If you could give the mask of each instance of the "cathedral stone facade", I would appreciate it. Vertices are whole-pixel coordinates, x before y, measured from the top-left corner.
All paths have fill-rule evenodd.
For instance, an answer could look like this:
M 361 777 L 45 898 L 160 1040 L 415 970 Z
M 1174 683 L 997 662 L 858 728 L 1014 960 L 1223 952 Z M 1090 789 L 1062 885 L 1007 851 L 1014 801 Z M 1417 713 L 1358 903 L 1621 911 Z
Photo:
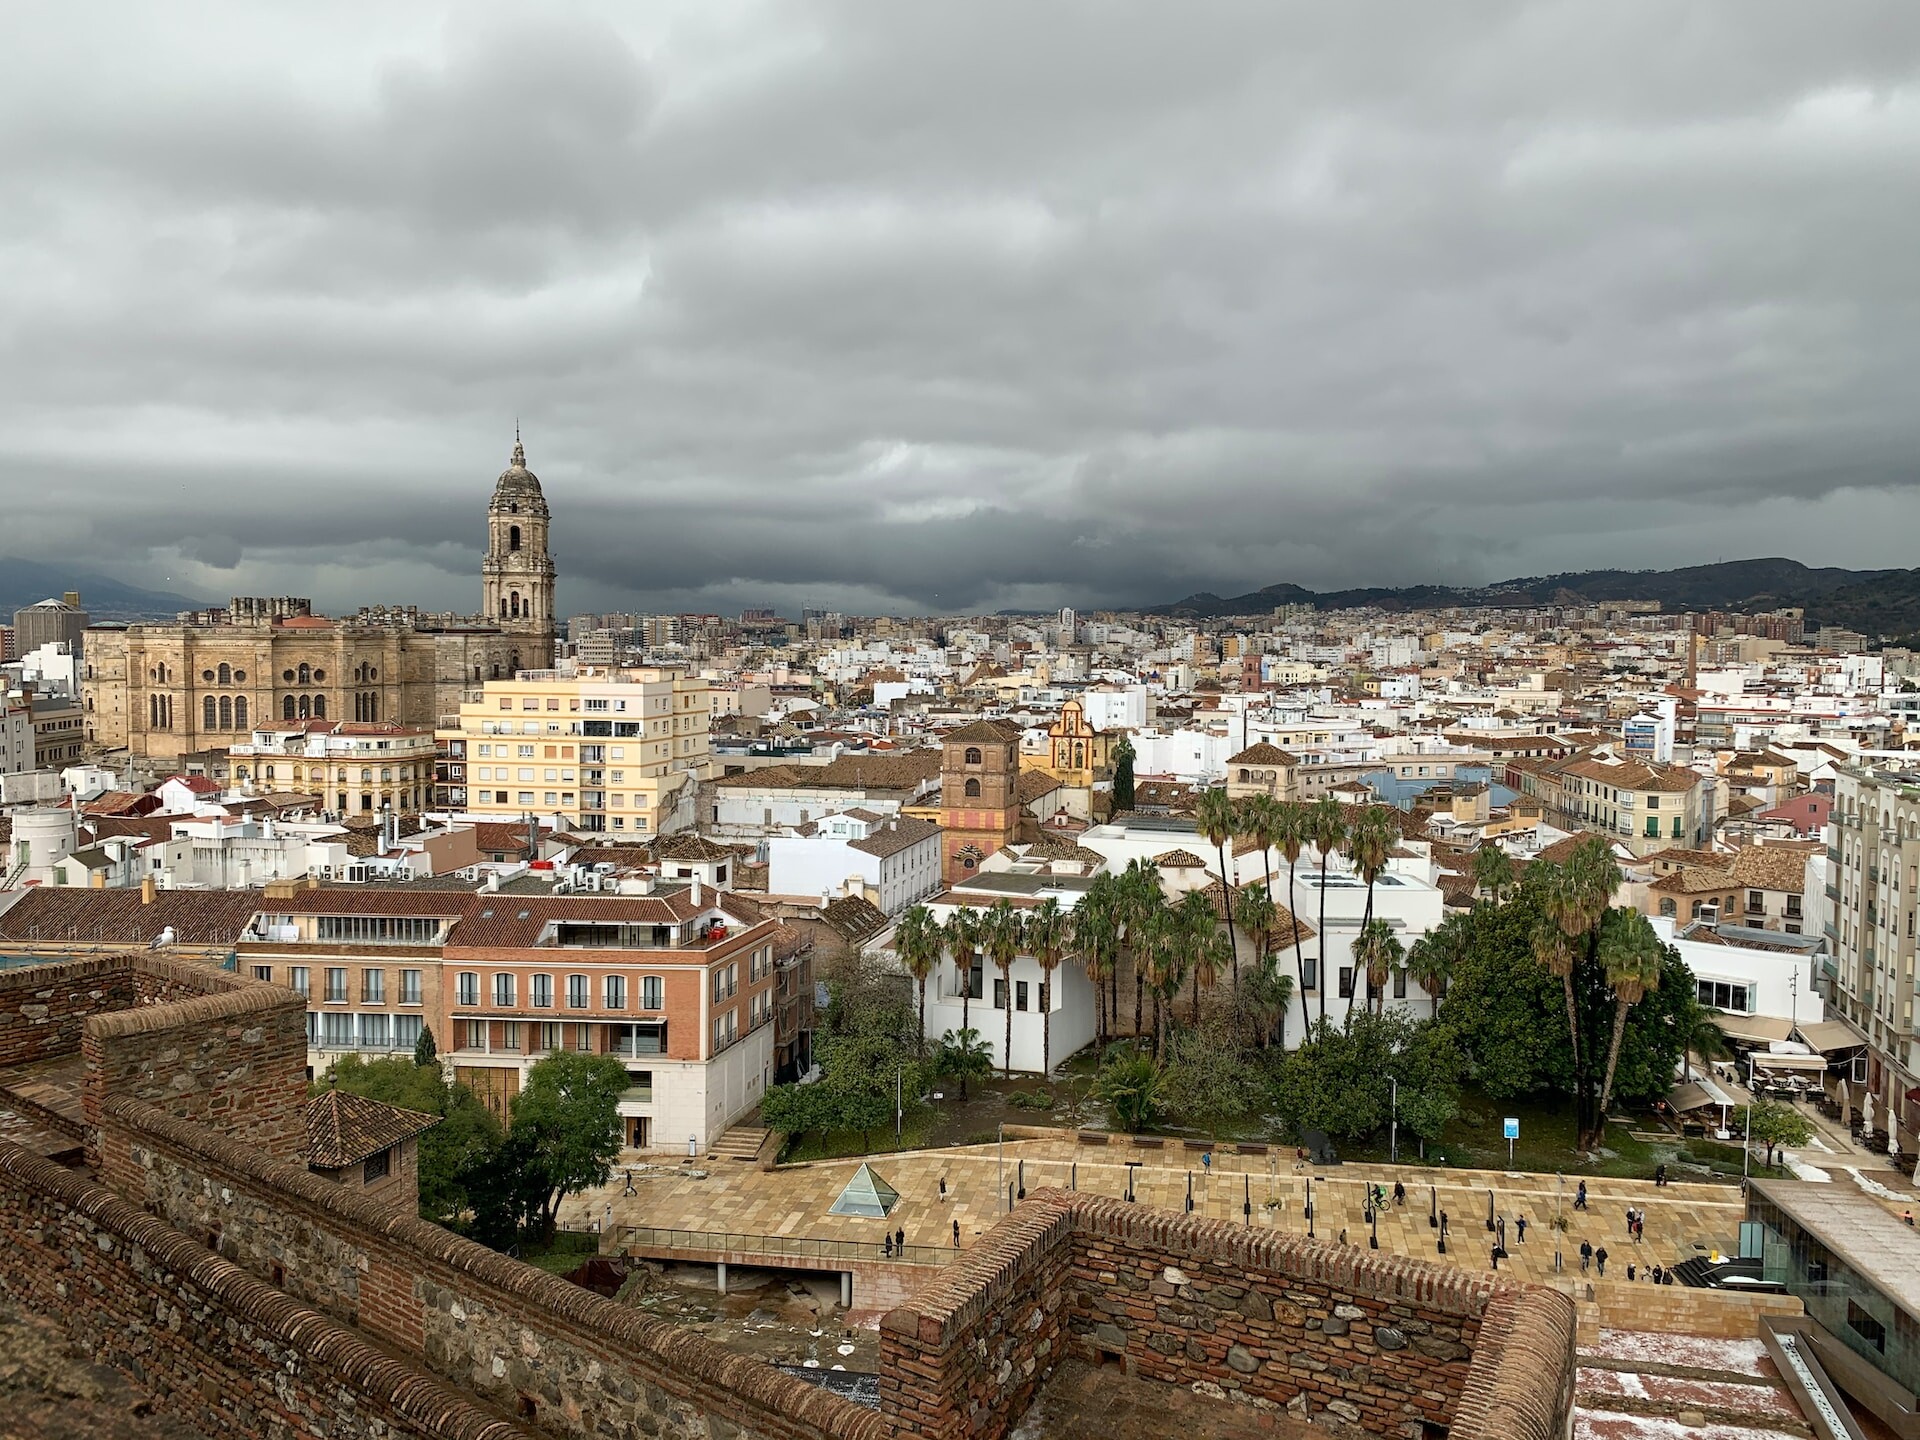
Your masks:
M 188 613 L 168 623 L 92 626 L 86 633 L 83 685 L 87 740 L 96 749 L 127 751 L 131 756 L 169 758 L 249 740 L 254 729 L 311 719 L 440 726 L 457 714 L 464 695 L 489 680 L 552 665 L 555 639 L 555 567 L 549 551 L 549 509 L 517 436 L 510 465 L 498 478 L 488 509 L 488 547 L 482 563 L 482 612 L 475 615 L 428 614 L 411 607 L 364 607 L 351 618 L 313 615 L 309 602 L 295 597 L 235 597 L 225 609 Z

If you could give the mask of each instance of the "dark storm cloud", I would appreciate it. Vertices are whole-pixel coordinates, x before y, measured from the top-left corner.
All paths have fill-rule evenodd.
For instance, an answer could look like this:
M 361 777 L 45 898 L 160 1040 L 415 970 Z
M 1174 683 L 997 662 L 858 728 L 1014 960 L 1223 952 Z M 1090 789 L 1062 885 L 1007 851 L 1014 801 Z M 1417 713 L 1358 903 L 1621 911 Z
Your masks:
M 58 555 L 199 595 L 290 590 L 338 608 L 375 599 L 471 606 L 483 500 L 518 415 L 552 500 L 565 609 L 818 602 L 877 609 L 1139 601 L 1271 583 L 1393 583 L 1786 552 L 1815 563 L 1908 564 L 1920 435 L 1909 393 L 1920 346 L 1910 260 L 1920 239 L 1920 11 L 1891 4 L 1311 4 L 703 3 L 676 6 L 44 8 L 16 17 L 0 67 L 0 399 L 10 551 Z

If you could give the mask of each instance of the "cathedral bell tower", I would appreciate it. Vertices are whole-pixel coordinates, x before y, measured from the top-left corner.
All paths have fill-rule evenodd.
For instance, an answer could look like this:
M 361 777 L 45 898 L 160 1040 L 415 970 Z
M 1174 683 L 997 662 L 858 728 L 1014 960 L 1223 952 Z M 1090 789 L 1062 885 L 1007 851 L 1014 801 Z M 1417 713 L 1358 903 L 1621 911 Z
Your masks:
M 548 549 L 550 513 L 537 477 L 528 470 L 517 427 L 510 466 L 499 475 L 488 509 L 488 546 L 482 569 L 484 614 L 504 631 L 528 639 L 524 663 L 530 668 L 548 668 L 553 662 L 556 624 L 554 604 L 555 566 Z

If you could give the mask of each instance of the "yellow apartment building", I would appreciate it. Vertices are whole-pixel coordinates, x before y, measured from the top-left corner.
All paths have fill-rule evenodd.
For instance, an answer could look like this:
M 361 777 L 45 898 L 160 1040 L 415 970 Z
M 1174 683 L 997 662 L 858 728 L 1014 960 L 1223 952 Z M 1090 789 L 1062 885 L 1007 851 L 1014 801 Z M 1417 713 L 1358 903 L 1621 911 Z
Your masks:
M 557 671 L 523 671 L 511 679 L 488 681 L 461 704 L 455 726 L 438 731 L 442 770 L 436 788 L 437 803 L 480 819 L 513 821 L 529 813 L 562 815 L 579 832 L 652 836 L 687 828 L 695 822 L 697 787 L 711 773 L 711 693 L 706 680 L 674 665 L 627 668 L 587 667 Z

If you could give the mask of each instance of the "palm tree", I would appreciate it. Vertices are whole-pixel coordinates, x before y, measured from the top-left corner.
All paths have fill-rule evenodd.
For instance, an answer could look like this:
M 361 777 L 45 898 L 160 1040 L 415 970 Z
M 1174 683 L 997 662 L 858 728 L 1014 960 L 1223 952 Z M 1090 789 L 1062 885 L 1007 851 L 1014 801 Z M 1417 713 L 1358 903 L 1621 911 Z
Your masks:
M 1457 912 L 1447 915 L 1437 927 L 1418 938 L 1408 952 L 1406 966 L 1409 974 L 1431 997 L 1435 1017 L 1456 968 L 1465 955 L 1468 942 L 1466 915 Z
M 1286 1018 L 1295 993 L 1293 977 L 1283 972 L 1269 955 L 1266 965 L 1248 971 L 1241 981 L 1237 995 L 1239 1008 L 1249 1021 L 1254 1042 L 1263 1049 L 1272 1044 L 1276 1035 L 1283 1036 Z
M 1388 806 L 1373 805 L 1365 808 L 1352 824 L 1346 839 L 1346 853 L 1356 872 L 1368 887 L 1361 928 L 1372 923 L 1375 881 L 1384 870 L 1392 850 L 1400 837 L 1397 823 Z
M 1235 916 L 1242 931 L 1248 934 L 1254 945 L 1254 958 L 1256 966 L 1265 966 L 1269 959 L 1268 948 L 1278 922 L 1278 912 L 1265 885 L 1255 884 L 1240 891 L 1234 902 Z M 1233 980 L 1237 986 L 1239 979 L 1237 948 L 1233 962 Z
M 962 1101 L 968 1099 L 968 1079 L 988 1076 L 991 1072 L 991 1048 L 974 1029 L 964 1027 L 957 1031 L 946 1031 L 935 1059 L 936 1074 L 956 1077 L 960 1080 Z
M 1003 1052 L 1003 1075 L 1010 1079 L 1013 1000 L 1011 968 L 1021 951 L 1024 937 L 1022 915 L 1003 897 L 995 902 L 987 912 L 981 943 L 987 957 L 999 972 L 1005 1021 L 1005 1048 Z
M 1601 940 L 1600 957 L 1615 998 L 1615 1013 L 1600 1100 L 1600 1115 L 1604 1118 L 1611 1100 L 1611 1090 L 1629 1009 L 1659 987 L 1664 948 L 1645 916 L 1634 910 L 1617 909 L 1610 911 Z
M 1298 858 L 1310 838 L 1308 826 L 1308 811 L 1298 801 L 1279 802 L 1274 815 L 1273 841 L 1287 861 L 1289 882 L 1288 913 L 1293 920 L 1293 938 L 1296 957 L 1296 972 L 1303 997 L 1305 992 L 1305 979 L 1302 928 L 1297 920 L 1296 871 Z
M 1189 967 L 1192 973 L 1192 1024 L 1197 1027 L 1200 1022 L 1200 992 L 1203 986 L 1212 989 L 1234 952 L 1232 937 L 1217 926 L 1210 915 L 1205 930 L 1191 930 L 1183 942 Z
M 1307 838 L 1318 851 L 1320 876 L 1319 919 L 1317 934 L 1319 956 L 1318 981 L 1320 1020 L 1324 1022 L 1326 1018 L 1325 998 L 1327 985 L 1326 926 L 1326 882 L 1330 857 L 1345 841 L 1347 829 L 1344 813 L 1338 801 L 1330 795 L 1324 795 L 1308 809 L 1306 819 Z
M 1571 977 L 1574 961 L 1572 945 L 1564 931 L 1550 920 L 1542 920 L 1530 934 L 1530 943 L 1535 960 L 1549 973 L 1562 981 L 1572 1051 L 1571 1056 L 1576 1077 L 1580 1071 L 1581 1054 L 1576 1009 Z
M 1272 864 L 1272 850 L 1276 842 L 1281 802 L 1274 797 L 1263 793 L 1246 797 L 1239 803 L 1240 837 L 1251 841 L 1261 847 L 1265 888 L 1270 895 L 1273 889 Z
M 1499 845 L 1490 842 L 1482 845 L 1475 853 L 1471 868 L 1476 890 L 1484 892 L 1497 904 L 1501 902 L 1513 882 L 1513 867 L 1511 859 Z
M 896 933 L 895 948 L 903 966 L 916 983 L 918 995 L 918 1054 L 924 1060 L 926 1053 L 926 1019 L 925 1014 L 926 986 L 943 952 L 945 939 L 942 930 L 925 905 L 914 905 L 903 914 Z
M 1572 946 L 1584 937 L 1586 962 L 1596 962 L 1602 923 L 1622 878 L 1606 838 L 1594 834 L 1582 840 L 1562 864 L 1549 872 L 1541 893 L 1544 909 Z M 1573 1056 L 1579 1149 L 1590 1150 L 1601 1140 L 1605 1115 L 1598 1107 L 1591 1066 L 1597 1041 L 1582 1044 L 1576 1036 Z M 1580 956 L 1571 955 L 1562 978 L 1569 1014 L 1570 1029 L 1579 1029 L 1578 1010 L 1574 1000 L 1573 968 Z
M 1122 903 L 1120 908 L 1126 934 L 1126 946 L 1131 957 L 1135 989 L 1134 1033 L 1138 1037 L 1142 1032 L 1146 958 L 1156 917 L 1166 904 L 1156 868 L 1145 858 L 1137 858 L 1129 863 L 1121 878 Z
M 1729 1057 L 1732 1053 L 1725 1034 L 1713 1017 L 1725 1013 L 1715 1009 L 1707 1008 L 1698 1012 L 1692 1027 L 1683 1037 L 1683 1081 L 1691 1081 L 1691 1061 L 1695 1053 L 1710 1066 L 1712 1061 Z
M 1051 1005 L 1054 974 L 1065 958 L 1072 940 L 1069 918 L 1061 909 L 1056 899 L 1048 897 L 1026 917 L 1024 928 L 1026 948 L 1036 962 L 1042 977 L 1039 995 L 1043 1024 L 1043 1077 L 1050 1075 L 1050 1039 Z
M 1353 953 L 1355 963 L 1364 970 L 1367 979 L 1369 1003 L 1379 1012 L 1383 1014 L 1387 983 L 1393 972 L 1399 968 L 1404 957 L 1403 946 L 1386 921 L 1369 920 L 1363 924 L 1354 942 Z
M 1163 906 L 1152 913 L 1144 943 L 1148 987 L 1153 997 L 1153 1019 L 1154 1053 L 1156 1064 L 1164 1060 L 1169 1005 L 1185 979 L 1189 933 L 1173 908 Z
M 1084 969 L 1095 990 L 1098 1009 L 1098 1041 L 1103 1050 L 1110 1032 L 1108 1025 L 1108 982 L 1117 978 L 1117 963 L 1121 926 L 1117 876 L 1110 872 L 1103 871 L 1094 877 L 1072 914 L 1072 935 Z M 1117 1028 L 1117 1007 L 1113 1019 Z
M 1204 791 L 1196 803 L 1195 818 L 1200 833 L 1211 843 L 1215 843 L 1220 869 L 1221 881 L 1227 896 L 1227 923 L 1230 937 L 1233 933 L 1231 901 L 1234 889 L 1224 846 L 1239 833 L 1240 824 L 1235 804 L 1222 787 Z
M 970 1030 L 970 1009 L 972 974 L 975 951 L 980 939 L 982 916 L 963 905 L 955 908 L 949 917 L 944 928 L 945 940 L 959 970 L 962 1002 L 962 1030 Z

